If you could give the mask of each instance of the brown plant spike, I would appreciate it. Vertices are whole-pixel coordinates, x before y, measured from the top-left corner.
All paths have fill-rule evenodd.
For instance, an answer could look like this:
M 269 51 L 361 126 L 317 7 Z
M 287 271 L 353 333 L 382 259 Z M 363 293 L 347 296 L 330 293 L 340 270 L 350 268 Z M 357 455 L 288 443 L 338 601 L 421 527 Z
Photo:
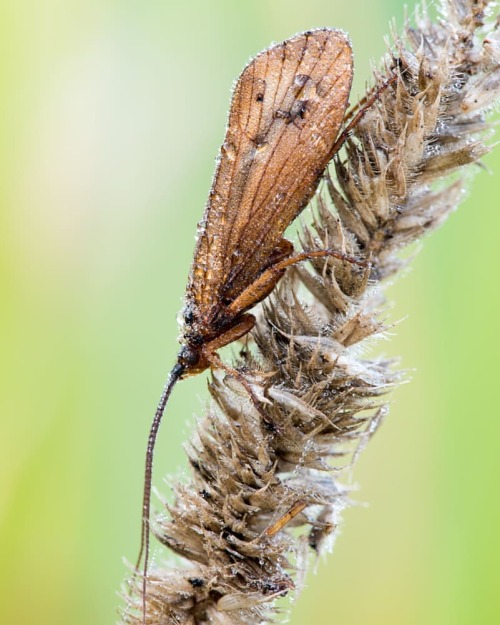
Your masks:
M 419 12 L 386 54 L 364 101 L 371 103 L 346 140 L 344 154 L 334 154 L 350 87 L 352 62 L 348 40 L 338 31 L 323 29 L 295 37 L 260 54 L 245 69 L 236 86 L 227 132 L 204 219 L 201 223 L 185 304 L 181 351 L 157 411 L 149 442 L 143 515 L 143 545 L 148 548 L 150 484 L 154 438 L 169 392 L 177 379 L 210 367 L 212 402 L 186 449 L 191 470 L 189 479 L 172 483 L 173 501 L 154 525 L 155 538 L 182 559 L 156 567 L 146 576 L 131 575 L 122 621 L 132 625 L 262 625 L 276 617 L 275 598 L 300 589 L 309 551 L 320 555 L 333 543 L 342 510 L 349 504 L 348 490 L 338 479 L 352 466 L 388 411 L 385 394 L 402 379 L 391 361 L 366 357 L 372 339 L 386 331 L 383 280 L 408 265 L 399 252 L 445 221 L 464 195 L 464 180 L 445 177 L 469 169 L 490 149 L 485 140 L 492 133 L 485 114 L 500 101 L 500 20 L 488 18 L 496 4 L 485 0 L 440 0 L 441 19 L 432 20 L 425 11 Z M 333 157 L 331 172 L 325 169 L 311 226 L 299 230 L 303 252 L 294 253 L 282 233 L 314 194 L 323 170 Z M 215 350 L 245 335 L 245 347 L 231 366 L 221 361 Z M 247 310 L 264 300 L 254 317 Z M 296 263 L 308 259 L 311 267 Z

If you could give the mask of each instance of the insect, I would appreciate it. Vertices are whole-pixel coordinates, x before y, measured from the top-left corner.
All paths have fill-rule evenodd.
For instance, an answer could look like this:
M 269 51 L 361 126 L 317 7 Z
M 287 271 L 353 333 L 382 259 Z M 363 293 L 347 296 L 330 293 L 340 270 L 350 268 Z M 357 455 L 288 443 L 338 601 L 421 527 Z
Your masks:
M 293 504 L 291 508 L 284 514 L 272 525 L 267 528 L 264 532 L 266 536 L 271 537 L 275 535 L 284 527 L 306 508 L 307 505 L 305 501 L 299 500 Z
M 245 67 L 234 89 L 225 138 L 221 148 L 211 190 L 203 217 L 198 227 L 197 240 L 186 292 L 180 352 L 163 391 L 149 434 L 146 458 L 141 545 L 136 571 L 144 557 L 143 590 L 143 618 L 145 622 L 145 602 L 149 545 L 149 524 L 153 454 L 157 432 L 169 395 L 178 380 L 211 368 L 221 368 L 238 379 L 255 402 L 251 387 L 242 375 L 222 362 L 216 351 L 245 335 L 254 327 L 255 317 L 248 311 L 270 294 L 289 266 L 308 259 L 330 256 L 364 264 L 333 250 L 319 250 L 294 254 L 293 244 L 283 237 L 285 230 L 311 200 L 326 167 L 345 139 L 345 131 L 338 137 L 347 107 L 353 72 L 352 52 L 349 40 L 342 31 L 323 28 L 299 34 L 260 53 Z

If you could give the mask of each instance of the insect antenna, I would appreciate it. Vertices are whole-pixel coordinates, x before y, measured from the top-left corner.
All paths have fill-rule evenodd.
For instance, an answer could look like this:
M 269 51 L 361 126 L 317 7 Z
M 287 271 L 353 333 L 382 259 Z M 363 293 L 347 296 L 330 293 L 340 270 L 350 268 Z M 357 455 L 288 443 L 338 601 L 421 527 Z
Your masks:
M 140 565 L 144 554 L 144 562 L 142 586 L 142 600 L 143 622 L 145 625 L 146 613 L 146 594 L 147 572 L 149 557 L 150 506 L 151 500 L 151 492 L 153 461 L 154 448 L 159 428 L 168 400 L 173 388 L 182 375 L 186 367 L 177 362 L 172 369 L 165 385 L 153 419 L 149 434 L 146 454 L 144 484 L 142 512 L 141 537 L 140 549 L 135 568 L 137 574 L 139 571 Z

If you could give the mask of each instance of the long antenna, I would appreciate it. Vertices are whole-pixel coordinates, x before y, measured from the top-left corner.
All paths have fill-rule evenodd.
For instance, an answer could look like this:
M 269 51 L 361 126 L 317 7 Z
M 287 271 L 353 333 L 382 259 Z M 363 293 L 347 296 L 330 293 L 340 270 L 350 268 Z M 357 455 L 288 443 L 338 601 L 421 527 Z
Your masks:
M 146 596 L 147 574 L 149 555 L 150 508 L 152 479 L 153 459 L 155 444 L 159 428 L 168 399 L 175 384 L 181 377 L 186 368 L 179 363 L 176 363 L 170 373 L 160 398 L 150 430 L 148 440 L 146 456 L 142 512 L 141 537 L 140 549 L 138 558 L 135 567 L 137 573 L 140 567 L 141 561 L 144 553 L 144 562 L 142 588 L 142 599 L 143 625 L 146 623 Z

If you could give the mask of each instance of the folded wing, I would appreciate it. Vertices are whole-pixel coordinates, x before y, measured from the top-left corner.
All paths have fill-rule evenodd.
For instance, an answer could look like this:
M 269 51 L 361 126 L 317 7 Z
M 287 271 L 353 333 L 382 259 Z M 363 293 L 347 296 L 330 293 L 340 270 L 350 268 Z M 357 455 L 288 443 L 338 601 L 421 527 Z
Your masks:
M 263 271 L 288 226 L 309 201 L 328 162 L 345 113 L 352 79 L 352 54 L 349 40 L 343 32 L 331 29 L 318 29 L 294 37 L 271 47 L 254 58 L 243 71 L 235 87 L 225 139 L 221 149 L 212 187 L 203 219 L 199 226 L 197 243 L 187 293 L 188 304 L 198 319 L 209 323 L 223 303 L 231 302 Z

